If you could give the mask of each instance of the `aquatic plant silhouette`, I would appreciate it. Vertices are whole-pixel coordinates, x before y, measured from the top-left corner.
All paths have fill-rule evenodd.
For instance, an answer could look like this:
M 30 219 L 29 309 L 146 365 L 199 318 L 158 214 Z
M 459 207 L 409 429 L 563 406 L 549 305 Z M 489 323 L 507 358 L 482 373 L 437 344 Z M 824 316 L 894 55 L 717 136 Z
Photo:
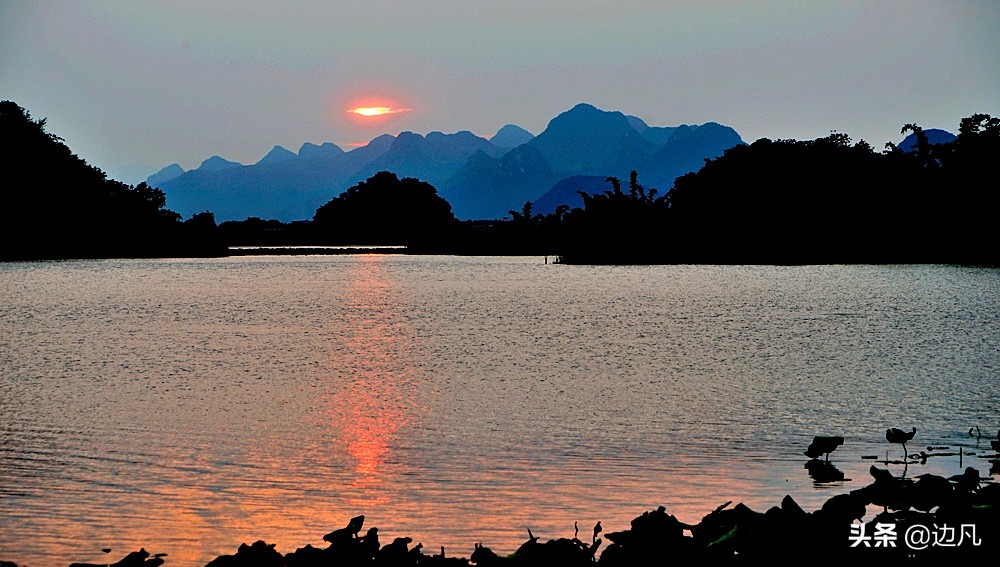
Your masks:
M 909 508 L 910 492 L 913 483 L 910 479 L 897 478 L 889 470 L 876 468 L 873 464 L 869 471 L 875 482 L 861 489 L 855 491 L 856 494 L 862 495 L 867 503 L 883 507 L 886 512 L 890 509 L 897 510 L 905 510 Z

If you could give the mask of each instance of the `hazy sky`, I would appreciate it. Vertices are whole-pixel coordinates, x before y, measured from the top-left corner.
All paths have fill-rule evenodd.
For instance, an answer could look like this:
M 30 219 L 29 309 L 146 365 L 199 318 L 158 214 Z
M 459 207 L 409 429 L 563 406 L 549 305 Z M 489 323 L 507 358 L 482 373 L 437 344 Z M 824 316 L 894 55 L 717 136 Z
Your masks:
M 1000 116 L 1000 1 L 926 1 L 920 0 L 812 1 L 808 0 L 574 1 L 531 0 L 287 1 L 230 0 L 89 2 L 0 0 L 0 99 L 14 100 L 38 118 L 47 117 L 49 131 L 63 137 L 72 150 L 116 179 L 134 183 L 173 161 L 189 170 L 214 153 L 242 163 L 255 163 L 277 143 L 296 152 L 303 142 L 332 141 L 345 148 L 384 133 L 470 130 L 487 138 L 508 122 L 538 134 L 552 117 L 580 102 L 635 115 L 656 126 L 715 121 L 734 127 L 748 142 L 762 137 L 812 139 L 836 130 L 881 148 L 886 141 L 898 141 L 903 123 L 956 130 L 960 118 L 979 112 Z M 403 107 L 413 110 L 366 121 L 345 111 L 355 105 Z

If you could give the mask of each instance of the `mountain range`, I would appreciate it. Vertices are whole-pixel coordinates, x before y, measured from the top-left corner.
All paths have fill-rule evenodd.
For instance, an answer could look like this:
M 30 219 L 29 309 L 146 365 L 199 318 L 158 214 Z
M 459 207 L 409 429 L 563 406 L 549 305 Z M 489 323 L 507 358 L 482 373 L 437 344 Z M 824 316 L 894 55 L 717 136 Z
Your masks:
M 512 209 L 520 210 L 526 201 L 533 201 L 535 213 L 549 213 L 561 203 L 579 207 L 583 201 L 576 191 L 597 192 L 608 188 L 606 177 L 626 178 L 635 169 L 643 186 L 660 188 L 661 194 L 672 187 L 675 177 L 700 169 L 706 159 L 718 157 L 727 149 L 744 142 L 733 128 L 715 123 L 669 127 L 650 126 L 640 119 L 617 111 L 607 111 L 581 103 L 553 118 L 538 136 L 509 123 L 488 139 L 463 131 L 452 134 L 433 132 L 423 135 L 410 132 L 376 137 L 364 146 L 346 152 L 332 143 L 304 144 L 296 153 L 277 145 L 256 164 L 244 165 L 212 155 L 197 168 L 186 172 L 175 163 L 148 177 L 146 182 L 165 191 L 168 207 L 186 217 L 210 210 L 219 221 L 240 220 L 253 217 L 286 221 L 311 219 L 317 208 L 358 182 L 384 170 L 431 183 L 452 206 L 459 219 L 500 219 Z

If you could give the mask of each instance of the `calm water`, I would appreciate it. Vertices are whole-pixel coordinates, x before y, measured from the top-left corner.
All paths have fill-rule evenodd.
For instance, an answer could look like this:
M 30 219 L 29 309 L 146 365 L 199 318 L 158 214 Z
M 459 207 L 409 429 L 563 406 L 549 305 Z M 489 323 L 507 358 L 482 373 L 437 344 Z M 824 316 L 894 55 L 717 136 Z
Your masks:
M 446 545 L 449 555 L 470 555 L 476 541 L 509 553 L 525 538 L 527 526 L 543 538 L 570 537 L 576 520 L 585 534 L 598 519 L 610 531 L 626 529 L 632 517 L 659 505 L 692 524 L 728 499 L 763 511 L 789 494 L 811 511 L 832 495 L 869 483 L 867 454 L 901 459 L 902 451 L 883 440 L 886 427 L 919 428 L 911 449 L 944 444 L 967 455 L 933 458 L 906 471 L 956 474 L 971 465 L 988 474 L 987 444 L 966 435 L 972 425 L 994 435 L 1000 424 L 1000 271 L 937 266 L 867 267 L 583 267 L 544 265 L 539 258 L 336 256 L 199 260 L 0 263 L 0 558 L 31 566 L 102 560 L 104 546 L 116 557 L 136 548 L 169 553 L 168 565 L 201 564 L 246 542 L 265 539 L 284 553 L 312 543 L 362 512 L 387 540 L 408 534 L 430 551 Z M 848 438 L 830 459 L 852 481 L 814 486 L 801 453 L 816 433 Z

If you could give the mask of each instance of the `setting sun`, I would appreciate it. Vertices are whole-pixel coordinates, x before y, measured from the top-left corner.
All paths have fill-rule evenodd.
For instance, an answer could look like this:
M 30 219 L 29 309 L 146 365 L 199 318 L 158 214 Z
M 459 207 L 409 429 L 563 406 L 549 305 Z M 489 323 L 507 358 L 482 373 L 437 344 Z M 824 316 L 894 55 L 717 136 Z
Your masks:
M 410 111 L 413 109 L 407 108 L 395 108 L 380 106 L 374 107 L 358 107 L 347 110 L 348 112 L 367 117 L 379 116 L 389 114 L 396 114 Z

